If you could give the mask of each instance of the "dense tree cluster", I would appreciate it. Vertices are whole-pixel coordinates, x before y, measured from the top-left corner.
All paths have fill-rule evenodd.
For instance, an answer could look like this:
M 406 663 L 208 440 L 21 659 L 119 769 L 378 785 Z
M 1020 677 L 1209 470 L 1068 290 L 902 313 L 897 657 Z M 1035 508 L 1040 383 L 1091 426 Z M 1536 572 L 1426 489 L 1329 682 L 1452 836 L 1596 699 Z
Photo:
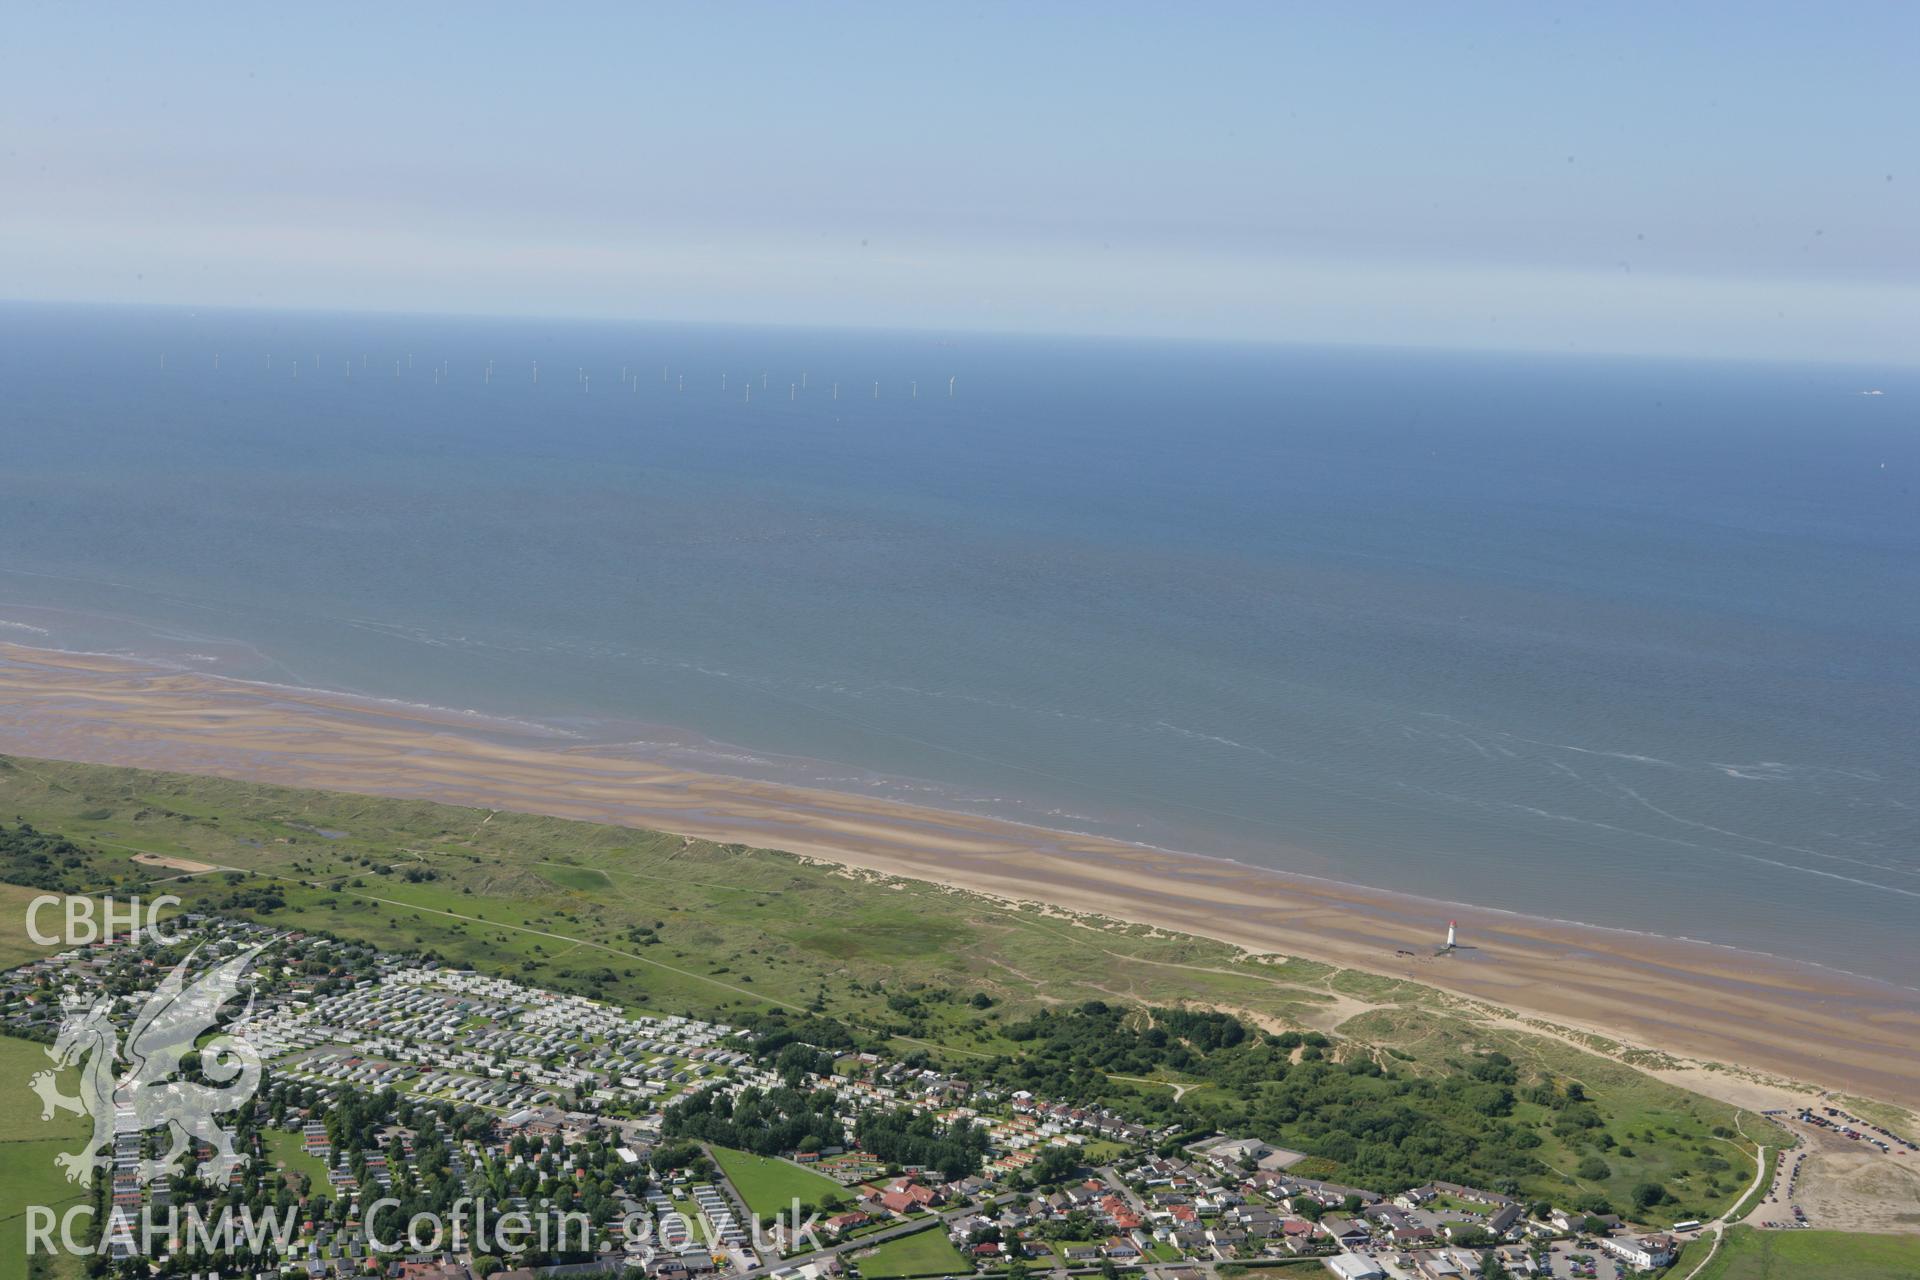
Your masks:
M 784 1086 L 766 1092 L 749 1086 L 733 1097 L 718 1089 L 708 1089 L 690 1094 L 664 1111 L 663 1133 L 670 1138 L 694 1139 L 768 1156 L 799 1149 L 806 1143 L 809 1149 L 844 1145 L 844 1130 L 834 1111 L 834 1094 L 826 1091 L 808 1091 Z
M 990 1147 L 986 1131 L 963 1120 L 944 1126 L 928 1113 L 903 1110 L 863 1112 L 856 1123 L 856 1138 L 862 1150 L 892 1165 L 917 1166 L 936 1170 L 952 1180 L 979 1172 Z
M 1439 1178 L 1507 1190 L 1543 1168 L 1531 1153 L 1542 1141 L 1532 1126 L 1512 1120 L 1518 1078 L 1513 1063 L 1498 1054 L 1478 1056 L 1455 1073 L 1437 1078 L 1402 1075 L 1382 1068 L 1371 1056 L 1338 1063 L 1327 1057 L 1328 1040 L 1314 1033 L 1264 1034 L 1223 1013 L 1129 1008 L 1094 1001 L 1070 1009 L 1043 1011 L 1009 1026 L 1005 1033 L 1026 1049 L 1019 1059 L 996 1059 L 989 1072 L 997 1083 L 1063 1102 L 1104 1104 L 1136 1118 L 1247 1134 L 1338 1162 L 1344 1179 L 1388 1191 Z M 1214 1087 L 1192 1091 L 1179 1103 L 1162 1090 L 1140 1090 L 1112 1076 L 1149 1076 L 1162 1069 L 1209 1081 Z M 1555 1124 L 1583 1128 L 1603 1123 L 1597 1109 L 1580 1094 L 1555 1094 Z
M 88 872 L 90 858 L 84 849 L 64 837 L 42 833 L 24 820 L 12 828 L 0 822 L 0 881 L 56 892 L 79 892 L 93 887 Z

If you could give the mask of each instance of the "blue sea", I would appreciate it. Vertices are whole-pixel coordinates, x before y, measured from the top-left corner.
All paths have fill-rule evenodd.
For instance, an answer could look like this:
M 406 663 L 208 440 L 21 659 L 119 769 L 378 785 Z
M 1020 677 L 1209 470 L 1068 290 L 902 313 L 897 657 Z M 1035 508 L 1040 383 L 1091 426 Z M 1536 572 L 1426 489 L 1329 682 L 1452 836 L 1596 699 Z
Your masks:
M 516 716 L 708 768 L 872 792 L 1444 898 L 1756 949 L 1916 985 L 1920 955 L 1920 381 L 1912 370 L 594 323 L 0 306 L 0 639 L 138 655 L 196 670 Z

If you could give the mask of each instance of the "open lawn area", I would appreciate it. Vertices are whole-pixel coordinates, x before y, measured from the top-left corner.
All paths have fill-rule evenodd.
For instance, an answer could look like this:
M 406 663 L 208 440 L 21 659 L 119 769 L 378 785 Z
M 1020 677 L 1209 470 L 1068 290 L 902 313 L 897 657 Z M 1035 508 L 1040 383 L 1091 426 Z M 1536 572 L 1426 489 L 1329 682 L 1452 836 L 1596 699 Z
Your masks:
M 324 1192 L 328 1189 L 328 1170 L 320 1159 L 306 1152 L 302 1135 L 267 1128 L 261 1135 L 267 1159 L 286 1173 L 297 1177 L 303 1173 L 310 1178 L 312 1188 Z
M 62 1214 L 69 1205 L 86 1201 L 88 1189 L 67 1181 L 54 1162 L 58 1154 L 79 1149 L 88 1130 L 87 1119 L 64 1112 L 43 1123 L 38 1103 L 25 1090 L 29 1077 L 50 1065 L 42 1045 L 16 1038 L 0 1037 L 0 1088 L 7 1089 L 10 1105 L 0 1109 L 0 1280 L 24 1280 L 27 1276 L 71 1278 L 85 1273 L 79 1259 L 61 1256 L 35 1261 L 30 1269 L 26 1250 L 26 1211 L 28 1205 L 45 1205 Z M 78 1087 L 75 1071 L 62 1075 L 62 1091 L 72 1094 Z
M 1868 1235 L 1816 1230 L 1765 1231 L 1743 1226 L 1732 1227 L 1711 1264 L 1699 1275 L 1698 1280 L 1912 1280 L 1920 1275 L 1920 1235 Z M 1674 1274 L 1686 1274 L 1677 1267 Z
M 850 1197 L 848 1191 L 830 1179 L 783 1160 L 716 1146 L 710 1149 L 724 1172 L 755 1216 L 790 1213 L 793 1201 L 818 1207 L 830 1200 L 845 1201 Z
M 936 1224 L 928 1229 L 890 1241 L 855 1259 L 865 1280 L 894 1280 L 910 1277 L 970 1274 L 973 1268 L 948 1239 L 940 1225 Z
M 11 968 L 63 948 L 59 942 L 44 946 L 32 942 L 27 929 L 27 913 L 35 898 L 50 896 L 61 900 L 67 895 L 51 894 L 47 890 L 0 882 L 0 920 L 7 922 L 0 930 L 0 969 Z M 43 935 L 56 937 L 64 931 L 63 906 L 41 908 L 34 924 Z

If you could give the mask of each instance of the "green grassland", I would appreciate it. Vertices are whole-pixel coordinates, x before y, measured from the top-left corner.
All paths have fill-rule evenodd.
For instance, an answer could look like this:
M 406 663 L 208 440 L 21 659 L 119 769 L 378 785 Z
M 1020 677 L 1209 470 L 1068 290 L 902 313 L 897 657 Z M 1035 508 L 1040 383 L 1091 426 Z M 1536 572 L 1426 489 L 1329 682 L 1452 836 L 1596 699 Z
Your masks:
M 1415 1051 L 1416 1060 L 1457 1060 L 1473 1049 L 1496 1049 L 1514 1060 L 1526 1075 L 1549 1075 L 1580 1081 L 1588 1094 L 1606 1102 L 1608 1123 L 1603 1130 L 1570 1139 L 1555 1132 L 1546 1109 L 1525 1101 L 1515 1105 L 1515 1119 L 1536 1124 L 1543 1143 L 1533 1154 L 1560 1175 L 1557 1188 L 1545 1184 L 1538 1190 L 1562 1201 L 1597 1192 L 1620 1204 L 1629 1203 L 1634 1187 L 1643 1182 L 1661 1182 L 1677 1199 L 1657 1214 L 1665 1221 L 1715 1217 L 1754 1181 L 1756 1152 L 1746 1133 L 1772 1144 L 1785 1144 L 1786 1136 L 1775 1125 L 1751 1113 L 1741 1113 L 1736 1125 L 1727 1106 L 1663 1083 L 1623 1063 L 1587 1053 L 1552 1039 L 1481 1026 L 1421 1008 L 1378 1010 L 1352 1019 L 1342 1030 L 1377 1046 Z M 1581 1162 L 1591 1155 L 1607 1164 L 1608 1176 L 1597 1180 L 1580 1176 Z
M 854 1260 L 865 1280 L 899 1280 L 897 1278 L 970 1274 L 974 1268 L 952 1243 L 939 1225 L 933 1225 L 928 1229 L 888 1241 L 868 1253 L 855 1256 Z
M 1697 1280 L 1912 1280 L 1920 1275 L 1920 1235 L 1868 1235 L 1819 1230 L 1765 1231 L 1743 1226 L 1731 1227 L 1712 1260 L 1698 1275 Z M 1669 1274 L 1683 1277 L 1698 1258 L 1706 1256 L 1707 1243 L 1694 1245 Z
M 90 1198 L 87 1188 L 68 1182 L 54 1162 L 59 1153 L 79 1150 L 90 1130 L 87 1119 L 65 1112 L 43 1122 L 39 1102 L 27 1089 L 27 1080 L 51 1065 L 42 1045 L 11 1037 L 0 1037 L 0 1087 L 9 1101 L 0 1110 L 0 1280 L 22 1280 L 28 1276 L 68 1279 L 84 1274 L 83 1260 L 62 1255 L 29 1259 L 26 1252 L 27 1206 L 48 1206 L 58 1215 Z M 76 1072 L 68 1071 L 61 1076 L 61 1091 L 72 1095 L 77 1089 Z
M 845 1201 L 850 1193 L 832 1180 L 784 1160 L 716 1146 L 711 1148 L 712 1154 L 751 1212 L 757 1216 L 790 1214 L 795 1201 L 818 1208 L 829 1201 Z
M 98 883 L 146 880 L 198 907 L 439 955 L 442 959 L 652 1011 L 726 1019 L 766 1008 L 822 1012 L 906 1052 L 923 1048 L 954 1064 L 1022 1050 L 1003 1029 L 1032 1010 L 1089 1000 L 1217 1007 L 1269 1028 L 1313 1029 L 1340 1036 L 1335 1055 L 1372 1055 L 1401 1073 L 1453 1073 L 1470 1054 L 1498 1049 L 1520 1065 L 1523 1079 L 1579 1080 L 1608 1114 L 1606 1131 L 1563 1140 L 1542 1123 L 1544 1174 L 1524 1190 L 1559 1199 L 1568 1191 L 1601 1192 L 1622 1202 L 1638 1182 L 1662 1181 L 1678 1198 L 1660 1216 L 1713 1216 L 1751 1179 L 1751 1150 L 1712 1136 L 1737 1124 L 1733 1109 L 1664 1084 L 1605 1055 L 1492 1025 L 1473 1005 L 1414 983 L 1297 959 L 1251 956 L 1225 944 L 1112 921 L 1012 905 L 922 882 L 879 877 L 747 847 L 530 815 L 106 767 L 0 757 L 0 810 L 96 849 Z M 192 858 L 224 869 L 192 877 L 130 863 L 139 850 Z M 1608 1163 L 1605 1179 L 1580 1180 L 1579 1161 L 1598 1152 Z M 1374 1008 L 1350 1018 L 1356 999 Z
M 49 952 L 58 950 L 58 946 L 42 946 L 32 941 L 26 927 L 26 918 L 32 900 L 47 894 L 46 890 L 4 883 L 0 883 L 0 926 L 0 969 L 10 968 L 33 960 Z M 41 911 L 40 928 L 44 936 L 51 936 L 59 930 L 60 911 L 51 908 Z
M 329 1185 L 329 1172 L 323 1161 L 305 1151 L 303 1135 L 268 1129 L 261 1133 L 266 1158 L 285 1174 L 296 1178 L 303 1173 L 309 1178 L 314 1189 L 325 1192 Z

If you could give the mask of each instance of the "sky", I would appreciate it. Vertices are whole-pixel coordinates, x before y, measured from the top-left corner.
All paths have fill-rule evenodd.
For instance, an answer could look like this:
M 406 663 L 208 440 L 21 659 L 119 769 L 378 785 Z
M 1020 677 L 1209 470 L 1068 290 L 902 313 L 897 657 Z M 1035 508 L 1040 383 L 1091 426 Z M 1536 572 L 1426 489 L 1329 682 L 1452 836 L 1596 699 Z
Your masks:
M 1920 6 L 1909 4 L 1465 4 L 597 4 L 16 5 L 0 42 L 0 298 L 1084 333 L 1912 364 L 1920 332 Z

